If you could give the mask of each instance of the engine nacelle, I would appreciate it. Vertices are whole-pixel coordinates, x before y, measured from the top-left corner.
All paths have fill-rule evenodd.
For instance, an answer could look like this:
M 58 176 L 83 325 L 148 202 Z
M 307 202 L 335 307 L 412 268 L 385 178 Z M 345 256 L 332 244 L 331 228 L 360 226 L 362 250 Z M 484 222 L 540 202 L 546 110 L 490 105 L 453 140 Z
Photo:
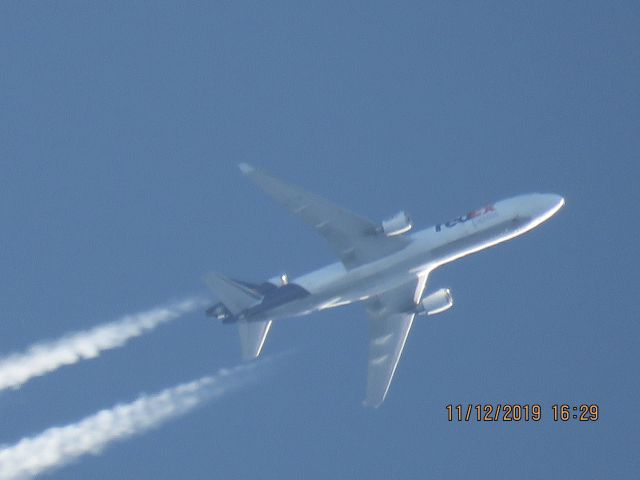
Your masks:
M 285 273 L 282 274 L 274 277 L 268 280 L 268 282 L 276 286 L 276 287 L 280 287 L 288 284 L 288 275 Z
M 408 216 L 403 210 L 392 217 L 382 222 L 380 229 L 386 236 L 393 236 L 405 233 L 412 229 L 412 222 L 409 216 Z
M 453 306 L 453 298 L 451 292 L 448 288 L 442 288 L 423 298 L 418 306 L 420 315 L 434 315 L 449 309 Z

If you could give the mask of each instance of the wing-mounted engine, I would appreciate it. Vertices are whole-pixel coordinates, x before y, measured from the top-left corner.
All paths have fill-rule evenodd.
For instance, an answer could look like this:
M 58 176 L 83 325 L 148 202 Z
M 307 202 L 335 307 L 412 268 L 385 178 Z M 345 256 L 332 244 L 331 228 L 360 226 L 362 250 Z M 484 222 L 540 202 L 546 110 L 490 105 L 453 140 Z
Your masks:
M 393 236 L 402 234 L 408 232 L 412 227 L 412 221 L 410 217 L 403 211 L 401 211 L 392 217 L 382 222 L 379 228 L 379 232 L 387 236 Z
M 453 298 L 451 292 L 448 288 L 442 288 L 423 298 L 418 305 L 418 314 L 423 315 L 434 315 L 445 311 L 453 306 Z

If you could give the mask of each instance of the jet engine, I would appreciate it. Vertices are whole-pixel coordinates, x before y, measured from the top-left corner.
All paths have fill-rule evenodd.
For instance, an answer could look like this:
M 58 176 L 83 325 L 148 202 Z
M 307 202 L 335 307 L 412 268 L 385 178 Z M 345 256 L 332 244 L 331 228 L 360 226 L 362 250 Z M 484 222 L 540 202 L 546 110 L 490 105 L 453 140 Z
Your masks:
M 419 311 L 418 314 L 425 315 L 434 315 L 449 309 L 453 306 L 453 298 L 451 292 L 448 288 L 442 288 L 423 298 L 418 306 Z
M 409 231 L 412 227 L 412 222 L 409 216 L 402 210 L 392 217 L 388 219 L 383 221 L 379 230 L 387 236 L 393 236 L 405 233 Z
M 283 274 L 274 277 L 268 280 L 268 282 L 276 286 L 276 287 L 280 287 L 288 284 L 288 275 L 285 273 L 281 273 Z

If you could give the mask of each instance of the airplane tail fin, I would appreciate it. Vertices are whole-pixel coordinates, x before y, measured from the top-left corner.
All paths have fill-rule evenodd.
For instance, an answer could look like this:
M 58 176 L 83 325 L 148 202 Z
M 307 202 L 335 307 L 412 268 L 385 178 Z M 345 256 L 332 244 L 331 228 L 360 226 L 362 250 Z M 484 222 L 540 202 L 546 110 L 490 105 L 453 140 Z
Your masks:
M 205 281 L 232 315 L 236 315 L 246 309 L 258 304 L 262 301 L 263 296 L 248 287 L 216 273 L 210 273 L 205 276 Z M 237 321 L 239 332 L 241 345 L 242 355 L 245 360 L 257 358 L 260 354 L 268 333 L 272 324 L 272 320 L 256 321 L 249 321 L 242 319 Z

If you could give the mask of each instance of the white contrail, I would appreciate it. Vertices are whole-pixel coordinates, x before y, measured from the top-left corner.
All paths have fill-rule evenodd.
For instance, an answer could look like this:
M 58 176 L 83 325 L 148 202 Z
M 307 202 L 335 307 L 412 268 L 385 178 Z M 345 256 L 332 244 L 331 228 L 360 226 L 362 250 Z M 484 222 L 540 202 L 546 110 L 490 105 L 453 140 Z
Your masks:
M 86 454 L 98 454 L 113 441 L 120 440 L 143 433 L 173 418 L 186 414 L 207 400 L 218 397 L 257 378 L 255 373 L 258 362 L 229 369 L 222 369 L 214 376 L 206 376 L 194 381 L 169 388 L 152 395 L 143 395 L 131 403 L 117 405 L 110 409 L 103 410 L 70 425 L 50 428 L 35 436 L 24 438 L 13 445 L 0 449 L 0 478 L 4 480 L 27 479 L 46 471 L 69 463 Z
M 81 360 L 97 357 L 102 351 L 122 346 L 129 340 L 152 330 L 158 326 L 202 306 L 204 300 L 192 298 L 163 307 L 131 315 L 127 315 L 115 321 L 97 326 L 88 330 L 70 333 L 56 340 L 41 342 L 30 347 L 24 352 L 11 354 L 0 359 L 0 390 L 18 387 L 33 377 L 40 376 L 53 371 L 65 365 L 73 364 Z

